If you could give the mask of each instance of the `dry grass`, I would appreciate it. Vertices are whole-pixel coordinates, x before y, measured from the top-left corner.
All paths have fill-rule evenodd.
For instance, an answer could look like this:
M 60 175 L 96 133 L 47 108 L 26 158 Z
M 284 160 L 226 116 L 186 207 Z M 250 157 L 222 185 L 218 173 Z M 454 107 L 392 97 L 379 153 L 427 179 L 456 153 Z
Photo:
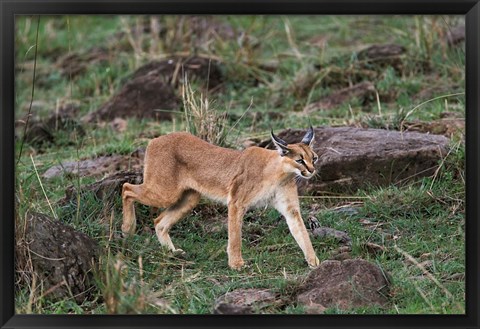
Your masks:
M 212 107 L 213 104 L 209 100 L 208 96 L 202 94 L 198 97 L 190 84 L 186 75 L 185 76 L 182 91 L 182 97 L 184 108 L 186 127 L 188 132 L 210 143 L 221 146 L 226 146 L 227 128 L 227 112 L 221 112 Z

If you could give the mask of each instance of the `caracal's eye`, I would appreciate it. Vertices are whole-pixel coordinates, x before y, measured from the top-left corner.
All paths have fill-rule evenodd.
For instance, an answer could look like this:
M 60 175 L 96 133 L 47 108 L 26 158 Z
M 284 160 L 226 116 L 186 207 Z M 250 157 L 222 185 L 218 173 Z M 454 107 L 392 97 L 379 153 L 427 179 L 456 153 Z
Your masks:
M 302 165 L 306 165 L 305 164 L 303 159 L 299 159 L 294 161 L 296 161 L 296 162 Z
M 313 157 L 313 163 L 316 163 L 318 159 L 318 157 Z

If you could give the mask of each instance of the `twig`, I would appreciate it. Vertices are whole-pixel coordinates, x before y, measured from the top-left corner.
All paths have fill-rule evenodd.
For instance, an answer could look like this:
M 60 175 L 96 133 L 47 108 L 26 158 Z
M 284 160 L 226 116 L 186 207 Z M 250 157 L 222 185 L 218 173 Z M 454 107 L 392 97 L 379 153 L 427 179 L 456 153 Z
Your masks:
M 60 261 L 65 259 L 67 257 L 57 258 L 50 258 L 37 253 L 32 250 L 28 247 L 28 251 L 43 259 L 55 261 Z
M 432 181 L 430 186 L 430 190 L 432 189 L 436 179 L 438 175 L 446 160 L 449 156 L 453 150 L 454 149 L 452 146 L 448 152 L 445 157 L 442 158 L 441 162 L 435 172 L 433 176 Z M 440 154 L 441 156 L 441 152 L 440 150 Z
M 433 313 L 435 313 L 435 309 L 433 305 L 428 299 L 428 298 L 415 281 L 413 281 L 414 286 L 417 291 L 424 300 L 430 307 Z
M 288 19 L 289 18 L 283 18 L 285 30 L 288 42 L 294 53 L 297 58 L 297 59 L 302 60 L 302 56 L 303 57 L 293 39 L 291 31 L 290 23 Z
M 444 291 L 445 295 L 449 298 L 454 299 L 454 297 L 451 292 L 447 290 L 445 286 L 440 283 L 427 269 L 412 256 L 405 251 L 403 250 L 395 244 L 394 247 L 395 250 L 400 253 L 410 262 L 419 268 L 425 276 L 429 279 L 442 290 Z M 463 309 L 459 303 L 455 303 L 459 309 Z
M 18 166 L 23 150 L 23 147 L 25 142 L 27 131 L 33 103 L 35 89 L 36 69 L 37 60 L 38 48 L 38 39 L 39 31 L 40 17 L 39 15 L 37 21 L 36 40 L 35 44 L 34 63 L 33 73 L 32 84 L 31 96 L 28 113 L 25 124 L 24 131 L 16 165 Z
M 451 97 L 456 96 L 465 95 L 465 92 L 462 92 L 458 93 L 443 95 L 438 96 L 423 102 L 419 104 L 413 108 L 408 112 L 407 113 L 401 122 L 400 127 L 402 130 L 403 132 L 403 128 L 404 123 L 409 116 L 415 111 L 422 106 L 428 103 L 439 99 Z
M 299 196 L 299 198 L 310 199 L 371 199 L 371 197 L 365 196 L 367 197 L 355 196 Z

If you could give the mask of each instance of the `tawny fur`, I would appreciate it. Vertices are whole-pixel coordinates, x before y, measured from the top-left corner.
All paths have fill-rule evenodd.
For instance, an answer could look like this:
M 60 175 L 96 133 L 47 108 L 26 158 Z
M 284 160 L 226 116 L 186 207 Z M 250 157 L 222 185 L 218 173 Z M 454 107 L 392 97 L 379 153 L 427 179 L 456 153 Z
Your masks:
M 309 179 L 315 172 L 313 163 L 316 155 L 306 143 L 283 145 L 276 144 L 278 151 L 255 147 L 251 147 L 241 151 L 223 148 L 210 144 L 188 133 L 173 133 L 151 140 L 146 150 L 145 157 L 143 184 L 137 185 L 125 183 L 122 190 L 123 212 L 123 220 L 122 231 L 126 234 L 133 234 L 136 226 L 134 201 L 150 206 L 166 209 L 154 221 L 156 233 L 160 243 L 175 252 L 181 250 L 174 247 L 169 235 L 171 227 L 194 208 L 202 195 L 214 200 L 224 203 L 228 206 L 228 263 L 231 268 L 238 269 L 245 265 L 241 254 L 242 222 L 245 212 L 252 207 L 262 205 L 270 205 L 277 209 L 286 219 L 290 231 L 303 252 L 309 266 L 314 267 L 320 264 L 316 256 L 300 213 L 297 189 L 294 178 L 299 175 Z M 301 157 L 305 161 L 301 164 L 297 163 Z

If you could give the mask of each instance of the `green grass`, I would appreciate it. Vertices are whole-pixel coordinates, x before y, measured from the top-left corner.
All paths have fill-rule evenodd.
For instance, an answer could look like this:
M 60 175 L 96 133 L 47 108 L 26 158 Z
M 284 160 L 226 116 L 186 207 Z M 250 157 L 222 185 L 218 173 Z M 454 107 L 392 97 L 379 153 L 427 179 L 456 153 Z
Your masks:
M 224 110 L 242 120 L 229 120 L 225 144 L 238 148 L 243 138 L 268 139 L 270 129 L 304 128 L 310 125 L 364 125 L 374 128 L 399 129 L 403 120 L 436 120 L 447 110 L 464 116 L 464 63 L 462 47 L 448 48 L 441 37 L 460 17 L 350 16 L 221 17 L 218 21 L 245 32 L 243 40 L 215 38 L 205 47 L 173 42 L 169 33 L 155 46 L 149 33 L 139 39 L 140 48 L 135 49 L 126 36 L 118 33 L 142 21 L 137 17 L 74 16 L 42 17 L 40 24 L 33 116 L 45 117 L 54 111 L 58 102 L 76 100 L 80 105 L 78 118 L 96 109 L 116 92 L 125 78 L 141 65 L 153 59 L 165 58 L 176 52 L 195 52 L 220 58 L 224 66 L 225 80 L 221 90 L 207 95 L 221 116 Z M 227 268 L 226 207 L 205 201 L 170 231 L 174 244 L 187 252 L 185 257 L 177 257 L 160 247 L 153 230 L 153 220 L 157 213 L 148 207 L 137 205 L 138 233 L 129 239 L 120 238 L 121 212 L 120 194 L 103 201 L 88 193 L 60 206 L 67 186 L 80 187 L 101 178 L 63 176 L 48 180 L 41 178 L 43 171 L 62 162 L 113 154 L 128 154 L 146 145 L 151 137 L 187 129 L 182 105 L 174 121 L 155 122 L 145 119 L 128 119 L 127 131 L 116 133 L 110 126 L 84 125 L 86 135 L 73 138 L 71 133 L 58 132 L 56 142 L 38 149 L 25 143 L 16 171 L 17 220 L 20 224 L 25 212 L 33 210 L 52 215 L 49 202 L 59 219 L 96 239 L 104 251 L 96 274 L 97 290 L 94 298 L 79 305 L 70 299 L 54 302 L 44 298 L 33 298 L 31 282 L 23 282 L 16 287 L 16 309 L 18 313 L 62 314 L 149 313 L 212 313 L 215 298 L 237 288 L 270 288 L 282 296 L 282 303 L 260 310 L 266 313 L 303 314 L 304 309 L 292 300 L 299 283 L 309 272 L 301 252 L 280 215 L 274 210 L 253 210 L 245 216 L 243 231 L 243 255 L 249 267 L 237 272 Z M 303 218 L 307 218 L 312 210 L 322 225 L 345 231 L 352 237 L 352 257 L 364 258 L 379 265 L 392 276 L 391 305 L 385 309 L 365 308 L 347 311 L 328 309 L 326 314 L 456 314 L 465 312 L 465 281 L 458 276 L 465 272 L 465 204 L 464 145 L 462 136 L 453 136 L 451 151 L 436 175 L 402 186 L 373 187 L 350 194 L 301 199 Z M 340 88 L 328 80 L 329 68 L 335 66 L 342 70 L 358 67 L 356 53 L 370 44 L 395 43 L 407 48 L 408 58 L 399 72 L 390 67 L 375 69 L 379 75 L 373 82 L 380 98 L 380 109 L 375 98 L 365 106 L 353 99 L 333 109 L 304 115 L 303 108 Z M 16 22 L 16 120 L 23 120 L 30 104 L 37 18 L 21 17 Z M 55 63 L 58 58 L 69 53 L 83 53 L 100 46 L 110 49 L 109 60 L 89 65 L 85 72 L 75 76 L 62 75 Z M 333 258 L 339 246 L 334 239 L 313 239 L 314 247 L 320 260 Z M 418 266 L 409 262 L 399 249 L 421 262 L 429 261 L 428 270 L 440 285 L 424 274 Z M 357 205 L 358 213 L 349 216 L 334 209 L 344 205 Z M 372 255 L 364 248 L 367 241 L 385 247 L 383 252 Z M 419 92 L 429 88 L 441 90 L 427 99 L 415 98 Z M 171 30 L 178 23 L 172 16 L 160 19 L 164 27 Z M 327 38 L 324 46 L 314 46 L 310 40 L 315 37 Z M 261 68 L 266 62 L 273 62 L 278 68 L 272 73 Z M 425 60 L 431 66 L 428 72 L 418 67 Z M 19 129 L 16 147 L 18 157 L 22 133 Z M 36 165 L 45 194 L 36 175 L 30 155 Z M 270 118 L 267 112 L 281 113 L 281 118 Z

